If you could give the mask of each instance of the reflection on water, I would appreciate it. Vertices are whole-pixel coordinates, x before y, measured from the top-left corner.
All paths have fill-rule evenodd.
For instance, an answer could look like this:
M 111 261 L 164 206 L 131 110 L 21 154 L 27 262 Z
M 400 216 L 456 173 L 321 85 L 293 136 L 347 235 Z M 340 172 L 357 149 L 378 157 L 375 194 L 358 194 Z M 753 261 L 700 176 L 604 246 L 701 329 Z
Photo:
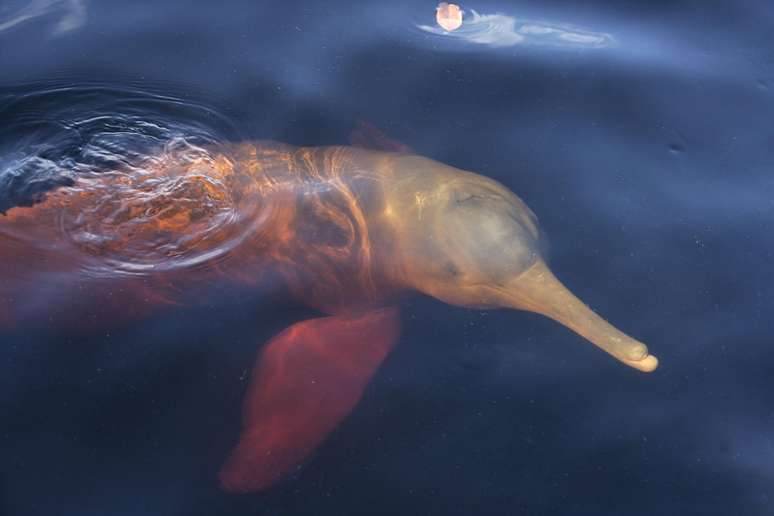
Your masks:
M 60 35 L 80 28 L 86 22 L 86 0 L 11 0 L 0 5 L 0 33 L 18 26 L 26 22 L 51 15 L 55 15 L 56 23 L 52 30 L 52 35 Z
M 471 16 L 464 19 L 460 28 L 452 32 L 434 26 L 424 25 L 417 25 L 422 30 L 439 36 L 463 40 L 471 43 L 495 47 L 506 47 L 522 44 L 561 47 L 574 47 L 597 48 L 610 47 L 616 42 L 610 34 L 590 31 L 555 23 L 523 20 L 511 15 L 501 14 L 479 14 L 476 10 L 470 9 Z

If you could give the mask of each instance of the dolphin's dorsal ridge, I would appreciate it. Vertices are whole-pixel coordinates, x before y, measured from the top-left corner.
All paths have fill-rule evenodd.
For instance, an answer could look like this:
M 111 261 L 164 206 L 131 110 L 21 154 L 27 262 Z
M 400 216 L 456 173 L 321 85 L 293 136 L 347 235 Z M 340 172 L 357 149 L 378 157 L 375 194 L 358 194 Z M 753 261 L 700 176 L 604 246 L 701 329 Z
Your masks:
M 389 137 L 382 131 L 374 125 L 364 120 L 358 120 L 357 127 L 350 133 L 349 138 L 351 145 L 370 150 L 404 153 L 413 153 L 413 151 L 409 146 Z

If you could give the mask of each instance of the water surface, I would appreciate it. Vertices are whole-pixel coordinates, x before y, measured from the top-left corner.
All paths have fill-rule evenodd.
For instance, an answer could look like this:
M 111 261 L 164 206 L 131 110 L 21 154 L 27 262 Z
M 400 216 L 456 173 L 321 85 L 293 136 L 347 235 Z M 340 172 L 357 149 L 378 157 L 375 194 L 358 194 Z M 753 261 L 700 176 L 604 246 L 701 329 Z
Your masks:
M 343 144 L 359 119 L 367 120 L 417 153 L 497 179 L 521 196 L 538 216 L 550 240 L 549 260 L 556 275 L 606 318 L 650 346 L 662 364 L 651 376 L 628 370 L 555 323 L 527 313 L 461 310 L 422 297 L 405 301 L 402 342 L 373 380 L 358 408 L 306 465 L 272 491 L 237 497 L 219 492 L 214 476 L 238 433 L 241 397 L 259 344 L 292 322 L 315 314 L 282 298 L 246 289 L 95 334 L 74 335 L 47 321 L 0 337 L 0 511 L 4 514 L 472 514 L 771 514 L 774 477 L 774 363 L 771 358 L 774 269 L 774 75 L 773 46 L 774 10 L 764 2 L 559 1 L 487 2 L 461 6 L 479 24 L 451 34 L 431 30 L 435 5 L 416 2 L 221 3 L 5 0 L 0 7 L 0 183 L 14 171 L 30 170 L 55 183 L 66 171 L 117 155 L 139 158 L 163 146 L 264 138 L 305 145 Z

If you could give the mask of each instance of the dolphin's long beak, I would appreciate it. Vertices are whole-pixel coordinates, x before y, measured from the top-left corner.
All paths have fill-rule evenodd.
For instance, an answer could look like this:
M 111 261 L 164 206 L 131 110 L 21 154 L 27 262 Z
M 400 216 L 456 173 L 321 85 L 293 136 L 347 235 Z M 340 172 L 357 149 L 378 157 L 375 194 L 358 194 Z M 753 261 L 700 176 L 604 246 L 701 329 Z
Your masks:
M 625 364 L 644 372 L 652 372 L 658 365 L 657 357 L 649 354 L 646 345 L 632 338 L 618 330 L 595 313 L 566 288 L 553 274 L 541 259 L 501 289 L 497 289 L 500 300 L 510 307 L 539 313 L 551 318 L 571 329 Z

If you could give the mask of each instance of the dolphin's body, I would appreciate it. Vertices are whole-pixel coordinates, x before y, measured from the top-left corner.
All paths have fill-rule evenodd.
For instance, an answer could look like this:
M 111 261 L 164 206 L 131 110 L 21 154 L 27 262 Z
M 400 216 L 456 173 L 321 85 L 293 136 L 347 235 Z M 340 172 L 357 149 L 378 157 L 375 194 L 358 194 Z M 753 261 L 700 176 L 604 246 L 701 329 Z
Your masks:
M 64 291 L 71 307 L 82 302 L 116 306 L 128 315 L 140 315 L 158 303 L 182 301 L 187 287 L 203 282 L 260 282 L 269 272 L 280 274 L 299 301 L 330 315 L 297 323 L 271 340 L 259 355 L 245 404 L 243 433 L 219 476 L 226 489 L 244 491 L 265 488 L 280 478 L 311 453 L 356 405 L 366 384 L 398 338 L 398 314 L 391 304 L 400 293 L 418 291 L 459 307 L 514 308 L 541 313 L 574 330 L 622 362 L 644 372 L 655 369 L 658 363 L 643 344 L 618 331 L 586 307 L 554 277 L 539 254 L 537 218 L 518 197 L 496 181 L 405 152 L 384 152 L 352 147 L 295 147 L 274 142 L 236 143 L 227 154 L 205 157 L 195 154 L 149 161 L 142 173 L 117 171 L 78 177 L 7 210 L 0 220 L 0 326 L 18 325 L 56 311 Z

